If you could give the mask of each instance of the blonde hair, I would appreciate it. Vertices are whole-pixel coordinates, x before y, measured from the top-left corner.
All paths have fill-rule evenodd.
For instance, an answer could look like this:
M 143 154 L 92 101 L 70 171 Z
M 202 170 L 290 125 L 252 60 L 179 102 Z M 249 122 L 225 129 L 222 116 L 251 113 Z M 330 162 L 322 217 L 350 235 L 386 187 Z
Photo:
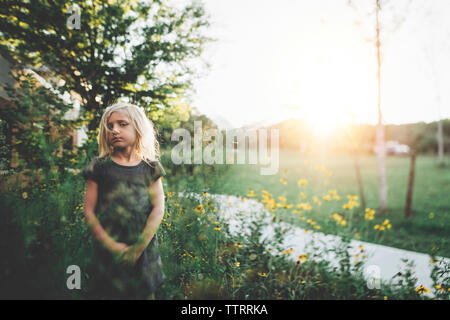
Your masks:
M 159 144 L 156 138 L 156 133 L 152 122 L 146 115 L 143 108 L 129 103 L 117 103 L 108 107 L 107 107 L 100 121 L 100 130 L 97 138 L 99 147 L 99 158 L 103 158 L 112 155 L 114 149 L 110 144 L 109 146 L 107 137 L 109 129 L 107 125 L 107 121 L 112 113 L 117 111 L 126 115 L 133 125 L 136 131 L 136 141 L 134 150 L 139 157 L 139 158 L 148 163 L 151 161 L 156 161 L 160 155 L 159 150 Z

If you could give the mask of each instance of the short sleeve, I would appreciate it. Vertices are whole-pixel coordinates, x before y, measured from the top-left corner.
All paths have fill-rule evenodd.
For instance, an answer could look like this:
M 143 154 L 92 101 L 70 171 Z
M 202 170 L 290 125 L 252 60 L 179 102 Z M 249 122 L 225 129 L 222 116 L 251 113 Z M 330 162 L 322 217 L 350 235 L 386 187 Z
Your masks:
M 151 179 L 151 182 L 154 182 L 160 178 L 166 176 L 166 173 L 163 167 L 159 161 L 156 161 L 152 163 L 153 167 L 153 171 Z
M 82 174 L 85 180 L 90 179 L 88 180 L 92 180 L 98 183 L 100 179 L 99 178 L 99 168 L 97 158 L 92 160 L 91 160 L 89 164 L 84 168 Z

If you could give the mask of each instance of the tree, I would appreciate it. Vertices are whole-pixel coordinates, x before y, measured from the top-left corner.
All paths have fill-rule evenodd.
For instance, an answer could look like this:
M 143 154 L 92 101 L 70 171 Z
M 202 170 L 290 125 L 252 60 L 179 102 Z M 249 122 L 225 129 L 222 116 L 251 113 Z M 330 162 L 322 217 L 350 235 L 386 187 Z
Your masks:
M 208 25 L 202 5 L 194 2 L 179 10 L 160 0 L 144 1 L 115 0 L 57 1 L 45 0 L 33 1 L 2 0 L 0 8 L 0 49 L 6 50 L 20 66 L 26 65 L 36 68 L 48 67 L 62 92 L 75 92 L 80 97 L 84 118 L 89 120 L 89 131 L 97 128 L 104 108 L 120 98 L 125 98 L 144 107 L 152 119 L 164 125 L 168 122 L 176 123 L 178 113 L 187 113 L 188 106 L 185 97 L 192 84 L 192 79 L 196 71 L 195 58 L 200 56 L 206 43 L 213 40 L 202 33 Z M 73 17 L 79 15 L 79 27 L 71 22 Z
M 10 151 L 14 149 L 18 153 L 13 157 L 20 169 L 29 169 L 35 175 L 41 170 L 43 174 L 56 174 L 57 168 L 63 173 L 63 168 L 68 166 L 71 158 L 64 155 L 63 146 L 72 138 L 69 134 L 77 124 L 77 121 L 68 120 L 64 117 L 66 113 L 72 106 L 66 103 L 59 97 L 44 86 L 40 85 L 34 77 L 28 72 L 18 71 L 15 77 L 16 83 L 14 87 L 6 87 L 10 104 L 6 107 L 0 109 L 0 118 L 3 125 L 1 135 L 5 137 L 5 145 Z M 9 152 L 3 159 L 9 161 L 11 157 Z
M 382 54 L 382 44 L 387 42 L 385 35 L 382 40 L 381 29 L 381 14 L 382 8 L 393 16 L 392 17 L 388 27 L 394 28 L 385 33 L 392 34 L 394 30 L 398 28 L 403 22 L 408 14 L 410 3 L 410 1 L 406 1 L 406 6 L 399 11 L 403 12 L 397 16 L 393 7 L 394 5 L 392 1 L 388 1 L 374 0 L 374 8 L 366 14 L 370 16 L 375 16 L 375 36 L 370 38 L 369 41 L 374 42 L 376 48 L 377 66 L 377 80 L 378 98 L 377 100 L 378 118 L 376 134 L 376 146 L 378 161 L 378 183 L 379 197 L 380 211 L 385 212 L 388 208 L 386 170 L 386 156 L 385 133 L 383 122 L 381 103 L 381 78 Z M 348 4 L 356 10 L 362 10 L 356 4 L 356 2 L 349 0 Z
M 435 100 L 437 107 L 437 113 L 438 117 L 436 138 L 437 144 L 438 163 L 440 166 L 444 165 L 444 143 L 443 122 L 441 110 L 441 75 L 438 68 L 440 64 L 438 60 L 440 52 L 448 52 L 449 47 L 447 41 L 436 41 L 440 34 L 440 29 L 442 29 L 442 23 L 446 20 L 445 10 L 438 10 L 436 3 L 432 2 L 433 3 L 426 3 L 427 8 L 420 8 L 420 11 L 424 11 L 425 15 L 425 23 L 421 25 L 421 29 L 424 33 L 424 37 L 425 43 L 424 50 L 426 61 L 429 67 L 427 68 L 432 81 L 432 83 L 435 89 Z

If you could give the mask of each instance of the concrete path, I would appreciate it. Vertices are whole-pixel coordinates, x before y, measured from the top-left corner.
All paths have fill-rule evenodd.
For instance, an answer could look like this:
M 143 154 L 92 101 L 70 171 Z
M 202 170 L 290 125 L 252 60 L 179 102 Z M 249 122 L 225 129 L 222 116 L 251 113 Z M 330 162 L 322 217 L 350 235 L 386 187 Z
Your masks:
M 243 199 L 235 196 L 225 195 L 210 195 L 215 201 L 218 207 L 219 216 L 225 220 L 229 225 L 230 232 L 235 235 L 240 234 L 250 234 L 249 226 L 255 221 L 263 219 L 266 226 L 263 230 L 261 240 L 270 239 L 275 235 L 275 228 L 279 227 L 286 230 L 282 242 L 284 250 L 293 249 L 289 257 L 296 262 L 299 255 L 307 253 L 309 259 L 314 259 L 314 255 L 318 259 L 330 261 L 331 266 L 338 266 L 338 262 L 332 249 L 341 243 L 341 238 L 334 235 L 326 235 L 319 232 L 305 231 L 304 229 L 282 222 L 272 223 L 272 214 L 264 209 L 263 204 L 253 199 Z M 405 270 L 406 265 L 402 258 L 414 263 L 413 269 L 415 278 L 417 278 L 416 287 L 421 285 L 432 290 L 433 284 L 430 276 L 432 271 L 431 257 L 426 254 L 380 245 L 356 240 L 351 240 L 349 252 L 352 256 L 352 265 L 358 260 L 364 262 L 364 273 L 368 286 L 372 288 L 379 288 L 379 279 L 392 285 L 398 280 L 394 276 Z M 366 258 L 353 257 L 354 254 L 366 255 Z M 450 259 L 439 257 L 449 263 Z M 199 195 L 195 195 L 199 199 L 203 198 Z M 427 295 L 433 297 L 432 292 Z

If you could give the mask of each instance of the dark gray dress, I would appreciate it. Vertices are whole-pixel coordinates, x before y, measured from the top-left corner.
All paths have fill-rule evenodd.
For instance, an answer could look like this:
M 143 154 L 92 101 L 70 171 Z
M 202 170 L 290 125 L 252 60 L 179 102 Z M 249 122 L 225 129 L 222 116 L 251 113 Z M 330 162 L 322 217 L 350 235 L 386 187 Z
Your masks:
M 151 183 L 166 174 L 159 161 L 153 161 L 150 165 L 143 161 L 139 164 L 134 166 L 124 166 L 116 163 L 110 157 L 104 158 L 95 158 L 83 171 L 84 178 L 94 180 L 98 185 L 98 199 L 95 209 L 95 213 L 105 231 L 117 241 L 131 245 L 135 243 L 145 227 L 147 219 L 153 208 L 150 195 L 148 190 Z M 100 243 L 94 239 L 93 254 L 93 260 L 89 267 L 91 292 L 93 298 L 134 299 L 144 298 L 157 291 L 165 279 L 159 254 L 157 234 L 156 234 L 134 266 L 122 266 L 111 253 L 102 247 Z

